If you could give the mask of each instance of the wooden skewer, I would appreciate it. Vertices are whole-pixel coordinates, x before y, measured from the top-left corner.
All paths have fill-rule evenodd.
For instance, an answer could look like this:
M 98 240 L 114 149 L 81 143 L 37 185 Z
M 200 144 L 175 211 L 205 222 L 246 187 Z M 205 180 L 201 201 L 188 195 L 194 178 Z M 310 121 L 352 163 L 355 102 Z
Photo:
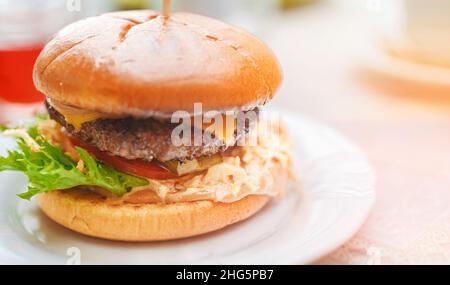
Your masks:
M 168 17 L 170 13 L 170 0 L 164 0 L 163 3 L 163 15 L 164 17 Z

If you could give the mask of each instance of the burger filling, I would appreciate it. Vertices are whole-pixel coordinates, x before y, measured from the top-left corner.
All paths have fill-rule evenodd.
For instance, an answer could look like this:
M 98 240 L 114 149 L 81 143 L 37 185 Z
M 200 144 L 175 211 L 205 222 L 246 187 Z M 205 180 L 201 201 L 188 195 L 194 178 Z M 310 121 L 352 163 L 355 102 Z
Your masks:
M 114 155 L 129 159 L 141 159 L 147 161 L 151 161 L 155 160 L 164 162 L 174 160 L 184 161 L 193 159 L 198 157 L 209 156 L 219 153 L 224 152 L 230 145 L 234 145 L 239 138 L 246 134 L 255 122 L 246 122 L 246 126 L 241 130 L 234 129 L 226 130 L 224 134 L 216 133 L 214 138 L 206 144 L 186 146 L 174 146 L 171 135 L 173 131 L 178 125 L 178 123 L 173 124 L 168 121 L 160 120 L 153 118 L 142 119 L 126 118 L 100 118 L 101 114 L 83 113 L 84 111 L 65 106 L 54 101 L 47 101 L 47 109 L 51 119 L 55 120 L 65 128 L 70 135 L 78 139 L 82 142 Z
M 30 180 L 28 191 L 18 196 L 28 199 L 39 193 L 76 188 L 85 188 L 100 193 L 113 203 L 171 203 L 204 200 L 231 203 L 250 195 L 263 195 L 276 196 L 284 187 L 273 185 L 274 175 L 286 175 L 290 165 L 290 146 L 283 135 L 267 129 L 265 134 L 257 133 L 257 146 L 234 146 L 235 142 L 243 135 L 250 132 L 257 124 L 249 122 L 242 131 L 228 129 L 223 135 L 213 135 L 213 141 L 200 146 L 173 146 L 171 139 L 171 133 L 176 126 L 166 121 L 154 118 L 141 119 L 127 118 L 118 118 L 87 112 L 52 102 L 46 102 L 47 109 L 51 120 L 41 119 L 24 129 L 5 129 L 4 134 L 19 137 L 19 150 L 11 151 L 7 157 L 0 157 L 0 171 L 9 170 L 16 170 L 24 172 Z M 203 132 L 209 131 L 206 127 Z

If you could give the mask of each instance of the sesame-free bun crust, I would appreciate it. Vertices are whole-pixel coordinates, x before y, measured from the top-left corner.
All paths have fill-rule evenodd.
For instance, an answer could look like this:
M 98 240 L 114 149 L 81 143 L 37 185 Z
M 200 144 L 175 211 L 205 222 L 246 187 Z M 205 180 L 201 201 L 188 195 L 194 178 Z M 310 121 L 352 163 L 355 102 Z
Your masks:
M 38 202 L 41 209 L 48 217 L 67 228 L 86 235 L 110 240 L 129 241 L 155 241 L 176 239 L 198 235 L 217 230 L 250 217 L 262 208 L 270 198 L 266 196 L 250 196 L 233 203 L 217 203 L 209 201 L 203 201 L 168 204 L 114 204 L 106 202 L 102 196 L 88 190 L 76 189 L 61 191 L 54 191 L 39 195 Z
M 271 99 L 280 84 L 282 76 L 279 65 L 271 51 L 258 39 L 246 32 L 222 22 L 202 16 L 186 13 L 173 13 L 167 19 L 155 11 L 145 10 L 110 13 L 76 22 L 61 30 L 45 47 L 36 62 L 34 72 L 34 81 L 37 89 L 49 97 L 66 104 L 89 110 L 112 114 L 140 116 L 150 115 L 154 112 L 170 113 L 179 110 L 193 111 L 193 103 L 202 102 L 203 111 L 241 108 L 250 109 Z

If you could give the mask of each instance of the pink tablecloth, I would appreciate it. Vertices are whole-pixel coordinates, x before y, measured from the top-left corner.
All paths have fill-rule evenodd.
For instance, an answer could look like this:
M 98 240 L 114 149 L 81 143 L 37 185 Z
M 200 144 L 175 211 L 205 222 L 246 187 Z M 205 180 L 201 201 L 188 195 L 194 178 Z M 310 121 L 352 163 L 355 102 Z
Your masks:
M 368 152 L 369 158 L 377 174 L 377 201 L 372 213 L 363 227 L 354 238 L 335 252 L 321 260 L 320 263 L 359 264 L 450 263 L 450 147 L 450 119 L 424 123 L 419 119 L 402 123 L 384 124 L 369 124 L 362 126 L 347 125 L 340 128 L 361 145 Z
M 267 40 L 279 57 L 284 68 L 285 80 L 279 96 L 274 100 L 277 106 L 305 113 L 334 126 L 359 145 L 366 152 L 377 175 L 377 201 L 370 216 L 362 228 L 350 241 L 318 262 L 320 264 L 388 264 L 419 263 L 450 263 L 450 87 L 426 85 L 403 81 L 371 73 L 368 64 L 376 47 L 374 43 L 384 31 L 374 30 L 373 21 L 383 21 L 384 10 L 374 11 L 366 7 L 363 1 L 348 0 L 344 1 L 325 1 L 307 9 L 293 12 L 280 16 L 267 34 Z

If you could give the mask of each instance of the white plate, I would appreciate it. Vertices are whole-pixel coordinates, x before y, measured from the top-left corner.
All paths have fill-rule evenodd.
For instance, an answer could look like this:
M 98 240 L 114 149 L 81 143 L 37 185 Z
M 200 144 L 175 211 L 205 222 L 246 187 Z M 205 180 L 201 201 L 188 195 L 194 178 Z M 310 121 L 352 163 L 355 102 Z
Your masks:
M 301 181 L 302 191 L 291 190 L 284 199 L 272 202 L 259 213 L 248 220 L 214 233 L 194 238 L 168 242 L 144 243 L 128 243 L 107 241 L 83 236 L 66 229 L 49 220 L 38 210 L 35 203 L 21 200 L 14 195 L 26 189 L 26 179 L 19 173 L 0 173 L 0 263 L 11 264 L 66 264 L 79 248 L 81 264 L 281 264 L 300 264 L 309 263 L 332 251 L 354 235 L 368 215 L 375 197 L 373 172 L 360 150 L 333 129 L 305 118 L 289 114 L 285 119 L 296 147 L 295 153 L 296 173 Z M 6 142 L 3 138 L 0 142 L 3 155 Z
M 411 60 L 412 61 L 389 55 L 383 47 L 383 45 L 387 45 L 387 43 L 380 44 L 374 43 L 370 53 L 361 58 L 365 66 L 374 72 L 385 75 L 395 79 L 418 83 L 438 86 L 446 89 L 450 88 L 450 69 L 445 67 L 428 64 L 423 63 Z

